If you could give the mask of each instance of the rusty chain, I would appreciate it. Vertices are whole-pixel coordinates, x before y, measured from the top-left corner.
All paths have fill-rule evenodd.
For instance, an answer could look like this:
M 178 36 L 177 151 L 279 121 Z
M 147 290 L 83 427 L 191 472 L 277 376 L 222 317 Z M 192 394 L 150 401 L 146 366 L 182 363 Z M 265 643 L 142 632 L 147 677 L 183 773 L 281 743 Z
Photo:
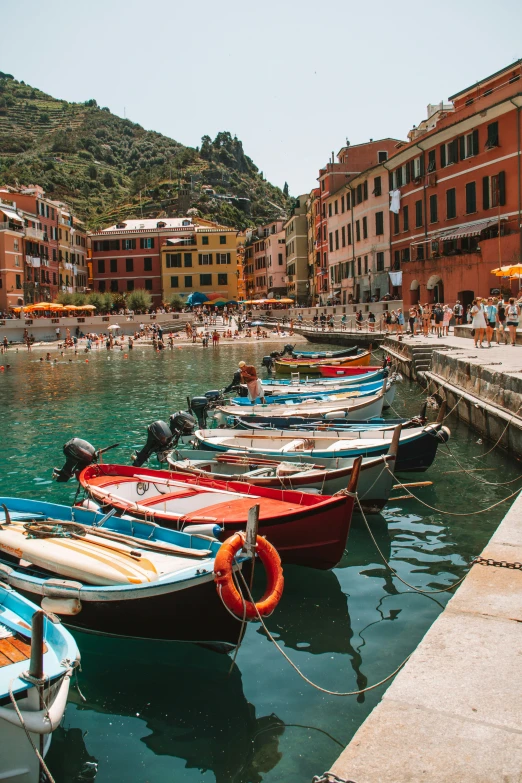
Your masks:
M 509 562 L 504 560 L 495 560 L 491 558 L 485 558 L 478 556 L 472 561 L 471 565 L 477 564 L 482 565 L 489 566 L 500 567 L 517 570 L 522 570 L 522 563 L 517 561 L 513 562 Z

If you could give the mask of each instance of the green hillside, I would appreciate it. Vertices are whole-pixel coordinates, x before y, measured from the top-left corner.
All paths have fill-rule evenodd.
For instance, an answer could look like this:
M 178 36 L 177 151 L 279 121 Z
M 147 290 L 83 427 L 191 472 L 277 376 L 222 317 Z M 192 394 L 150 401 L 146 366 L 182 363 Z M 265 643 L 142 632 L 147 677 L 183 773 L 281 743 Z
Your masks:
M 200 149 L 187 147 L 161 134 L 146 130 L 137 124 L 114 115 L 105 107 L 100 108 L 94 99 L 81 103 L 72 103 L 54 98 L 0 71 L 0 184 L 40 184 L 50 197 L 71 203 L 76 213 L 91 228 L 108 225 L 122 218 L 184 215 L 190 208 L 197 208 L 199 215 L 240 229 L 276 218 L 291 207 L 291 200 L 278 188 L 268 183 L 250 158 L 244 153 L 242 143 L 228 132 L 219 133 L 214 140 L 204 135 Z

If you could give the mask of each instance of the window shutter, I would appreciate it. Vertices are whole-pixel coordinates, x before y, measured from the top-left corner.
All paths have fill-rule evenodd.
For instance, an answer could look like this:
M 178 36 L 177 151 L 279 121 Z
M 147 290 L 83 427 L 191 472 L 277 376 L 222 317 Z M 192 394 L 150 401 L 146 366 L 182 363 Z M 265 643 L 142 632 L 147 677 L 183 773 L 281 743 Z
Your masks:
M 368 184 L 367 180 L 364 181 L 363 190 L 363 200 L 367 200 L 368 198 Z
M 505 181 L 505 171 L 501 171 L 498 175 L 499 205 L 504 206 L 506 202 Z
M 482 181 L 483 185 L 483 210 L 489 209 L 490 205 L 489 190 L 489 177 L 485 176 Z
M 479 137 L 478 130 L 474 130 L 472 136 L 472 141 L 473 155 L 478 155 L 479 151 Z
M 440 162 L 441 168 L 445 167 L 446 165 L 446 147 L 445 145 L 441 145 L 440 150 Z
M 425 158 L 424 153 L 423 153 L 420 158 L 420 175 L 421 177 L 424 176 L 425 172 Z
M 457 163 L 459 159 L 459 150 L 458 139 L 453 140 L 453 162 Z
M 407 185 L 410 181 L 411 166 L 412 162 L 408 162 L 406 165 L 406 183 Z
M 463 161 L 466 157 L 466 146 L 465 148 L 466 141 L 465 136 L 461 136 L 459 139 L 460 151 L 460 157 Z
M 389 172 L 389 190 L 391 191 L 394 189 L 393 184 L 393 173 L 391 172 Z

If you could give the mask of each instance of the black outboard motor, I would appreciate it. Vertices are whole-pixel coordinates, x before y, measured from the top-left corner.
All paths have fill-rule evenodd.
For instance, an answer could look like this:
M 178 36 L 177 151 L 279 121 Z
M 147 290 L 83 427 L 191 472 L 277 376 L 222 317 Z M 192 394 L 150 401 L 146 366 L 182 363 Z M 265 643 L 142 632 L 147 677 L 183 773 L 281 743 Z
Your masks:
M 237 370 L 234 374 L 231 384 L 223 390 L 223 394 L 229 393 L 231 391 L 240 387 L 241 385 L 241 371 Z
M 214 403 L 218 401 L 221 397 L 221 391 L 219 390 L 211 390 L 206 392 L 205 392 L 204 396 L 206 397 L 209 402 L 210 403 Z
M 73 477 L 75 473 L 90 465 L 97 457 L 97 453 L 94 447 L 88 442 L 79 438 L 73 438 L 64 445 L 63 450 L 66 460 L 64 466 L 60 469 L 54 468 L 53 473 L 53 478 L 58 482 L 66 482 Z
M 180 437 L 192 435 L 196 426 L 196 421 L 192 415 L 184 411 L 178 411 L 170 416 L 169 421 L 169 425 L 173 438 L 172 446 L 177 445 Z
M 144 446 L 134 459 L 133 466 L 140 467 L 147 461 L 152 454 L 167 451 L 172 442 L 172 433 L 169 427 L 164 421 L 158 420 L 149 425 L 147 440 Z
M 269 373 L 273 372 L 274 365 L 275 361 L 275 358 L 270 355 L 268 356 L 264 356 L 262 360 L 261 365 L 266 368 Z
M 295 346 L 290 344 L 286 344 L 285 343 L 283 352 L 282 354 L 283 356 L 287 354 L 292 355 Z
M 197 420 L 199 427 L 203 429 L 206 427 L 207 413 L 209 406 L 209 399 L 205 396 L 198 396 L 190 399 L 190 410 Z

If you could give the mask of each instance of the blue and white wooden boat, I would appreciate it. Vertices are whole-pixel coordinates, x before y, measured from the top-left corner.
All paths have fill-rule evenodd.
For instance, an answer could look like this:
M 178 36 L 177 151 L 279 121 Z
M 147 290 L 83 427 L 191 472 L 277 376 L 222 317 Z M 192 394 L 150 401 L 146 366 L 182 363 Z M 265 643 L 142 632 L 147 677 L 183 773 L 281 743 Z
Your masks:
M 265 379 L 261 381 L 263 387 L 266 392 L 278 393 L 295 392 L 326 389 L 331 388 L 344 388 L 348 386 L 371 382 L 382 379 L 387 376 L 389 371 L 384 368 L 363 374 L 339 377 L 327 378 L 308 377 L 300 378 L 275 378 Z
M 74 639 L 58 620 L 43 615 L 34 604 L 5 584 L 5 572 L 0 570 L 0 780 L 21 783 L 36 783 L 40 778 L 40 763 L 30 743 L 13 704 L 15 702 L 33 742 L 44 758 L 51 742 L 52 733 L 59 725 L 64 715 L 72 672 L 79 663 L 80 654 Z
M 49 611 L 58 615 L 71 627 L 117 636 L 200 642 L 226 650 L 238 643 L 238 623 L 223 606 L 214 587 L 213 563 L 221 544 L 213 537 L 167 529 L 149 522 L 138 521 L 129 516 L 104 515 L 95 509 L 70 507 L 20 498 L 0 498 L 11 514 L 11 524 L 2 524 L 0 513 L 0 578 Z M 32 538 L 24 524 L 43 524 L 53 527 L 50 537 Z
M 341 399 L 333 400 L 289 400 L 282 404 L 270 403 L 245 406 L 236 404 L 224 405 L 218 405 L 213 412 L 213 418 L 220 425 L 224 425 L 227 417 L 236 415 L 242 411 L 248 411 L 251 416 L 271 417 L 280 416 L 299 416 L 310 419 L 318 420 L 336 418 L 342 418 L 353 421 L 381 416 L 384 402 L 386 380 L 384 380 L 380 391 L 371 395 L 354 397 L 344 394 Z
M 201 449 L 223 452 L 233 451 L 259 455 L 271 458 L 280 458 L 290 454 L 307 456 L 319 461 L 326 458 L 346 458 L 358 456 L 375 457 L 386 453 L 393 437 L 393 431 L 374 429 L 363 431 L 285 430 L 214 430 L 196 430 L 195 437 Z M 436 455 L 438 445 L 449 440 L 450 430 L 439 422 L 401 432 L 395 470 L 400 472 L 417 471 L 424 471 L 431 465 Z
M 298 391 L 288 387 L 283 391 L 266 393 L 266 398 L 270 404 L 282 404 L 300 402 L 307 400 L 315 400 L 336 401 L 350 397 L 363 397 L 378 394 L 383 386 L 383 378 L 379 380 L 350 385 L 346 388 L 336 386 L 329 388 L 302 390 Z M 401 377 L 393 376 L 386 381 L 386 387 L 384 407 L 390 407 L 395 397 L 396 383 Z M 231 399 L 231 403 L 246 407 L 261 404 L 260 398 L 256 399 L 255 403 L 250 401 L 247 397 L 236 397 Z

